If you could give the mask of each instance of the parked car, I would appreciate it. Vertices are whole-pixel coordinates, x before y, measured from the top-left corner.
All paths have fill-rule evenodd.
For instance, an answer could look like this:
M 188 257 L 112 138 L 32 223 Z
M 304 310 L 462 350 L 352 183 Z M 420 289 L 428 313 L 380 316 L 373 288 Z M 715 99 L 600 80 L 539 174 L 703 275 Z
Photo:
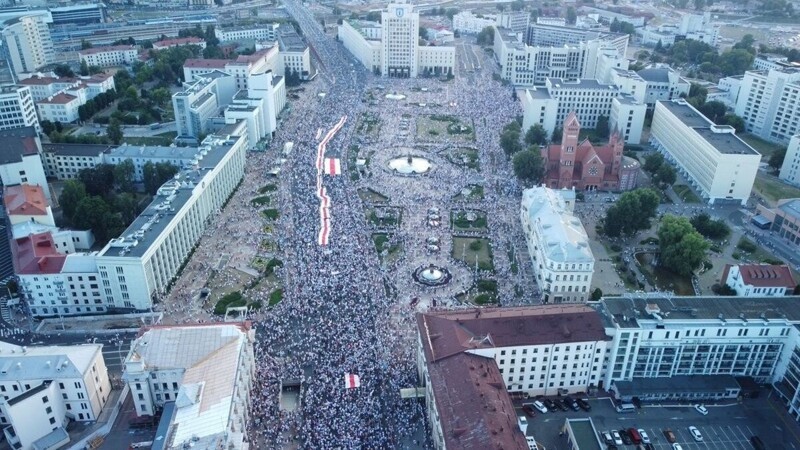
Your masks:
M 695 427 L 693 426 L 689 426 L 688 429 L 690 432 L 695 441 L 699 442 L 703 441 L 703 437 L 699 430 Z
M 677 439 L 676 438 L 675 434 L 673 433 L 671 429 L 665 429 L 664 428 L 663 433 L 669 443 L 675 443 Z
M 641 443 L 642 442 L 642 438 L 637 429 L 635 428 L 628 428 L 627 433 L 630 437 L 633 443 L 633 444 L 637 445 Z
M 623 445 L 623 442 L 621 437 L 618 431 L 614 430 L 611 431 L 611 432 L 614 442 L 614 444 L 619 445 Z
M 548 410 L 554 411 L 558 411 L 559 408 L 558 408 L 552 400 L 548 399 L 543 399 L 545 400 L 540 401 L 546 406 Z
M 591 410 L 591 405 L 585 399 L 579 398 L 576 401 L 579 407 L 585 411 L 587 411 L 587 412 Z
M 548 412 L 548 408 L 541 402 L 537 400 L 538 401 L 533 402 L 533 406 L 542 413 L 544 414 Z
M 576 400 L 568 396 L 564 398 L 565 405 L 566 404 L 574 411 L 578 411 L 581 409 L 576 401 Z
M 639 429 L 637 430 L 641 438 L 642 443 L 646 444 L 650 444 L 652 442 L 651 441 L 648 435 L 644 429 Z
M 683 450 L 682 446 L 680 444 L 674 443 L 672 444 L 673 450 Z
M 621 437 L 625 445 L 631 445 L 634 443 L 633 442 L 627 430 L 623 429 L 620 432 Z
M 709 413 L 708 409 L 704 406 L 699 404 L 695 404 L 694 407 L 694 409 L 698 412 L 703 415 L 707 415 Z
M 524 413 L 530 417 L 535 417 L 535 412 L 534 407 L 530 404 L 523 404 L 522 409 Z
M 600 434 L 605 444 L 610 444 L 608 445 L 614 444 L 614 440 L 610 433 L 608 431 L 604 431 Z

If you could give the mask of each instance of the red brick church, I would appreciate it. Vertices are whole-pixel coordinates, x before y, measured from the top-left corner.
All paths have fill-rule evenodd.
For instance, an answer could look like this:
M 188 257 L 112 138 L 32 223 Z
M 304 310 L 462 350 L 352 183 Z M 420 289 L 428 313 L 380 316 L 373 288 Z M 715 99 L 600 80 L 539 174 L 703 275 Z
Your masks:
M 542 153 L 546 169 L 544 182 L 548 187 L 556 189 L 573 187 L 577 190 L 625 191 L 636 188 L 640 163 L 634 159 L 623 156 L 624 141 L 617 131 L 613 132 L 608 143 L 603 146 L 594 146 L 587 138 L 579 143 L 580 124 L 574 110 L 566 118 L 563 127 L 562 142 L 543 148 Z

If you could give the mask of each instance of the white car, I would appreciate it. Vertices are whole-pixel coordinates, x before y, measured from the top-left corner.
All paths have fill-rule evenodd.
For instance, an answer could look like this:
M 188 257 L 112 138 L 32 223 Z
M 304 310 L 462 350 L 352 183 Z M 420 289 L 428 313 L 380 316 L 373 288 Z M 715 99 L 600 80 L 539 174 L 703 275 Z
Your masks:
M 683 450 L 682 446 L 680 444 L 674 443 L 672 446 L 673 450 Z
M 623 445 L 623 442 L 619 433 L 615 430 L 611 432 L 612 434 L 615 445 Z
M 644 429 L 639 429 L 637 430 L 641 438 L 642 442 L 643 443 L 647 444 L 651 443 L 651 441 L 648 435 L 645 431 Z
M 707 415 L 709 412 L 705 406 L 699 404 L 695 404 L 694 407 L 694 409 L 698 412 L 703 415 Z
M 699 430 L 695 427 L 691 425 L 688 429 L 692 435 L 695 441 L 699 442 L 703 441 L 703 437 Z
M 545 405 L 541 402 L 537 400 L 533 402 L 533 406 L 543 414 L 548 412 L 548 410 Z

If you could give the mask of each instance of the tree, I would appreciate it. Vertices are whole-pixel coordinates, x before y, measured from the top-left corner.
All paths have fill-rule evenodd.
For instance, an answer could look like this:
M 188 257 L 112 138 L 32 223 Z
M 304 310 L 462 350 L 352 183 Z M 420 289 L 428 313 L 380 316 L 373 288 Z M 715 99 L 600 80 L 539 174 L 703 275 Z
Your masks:
M 704 87 L 697 83 L 692 82 L 690 85 L 690 89 L 686 99 L 693 104 L 701 105 L 705 103 L 707 98 L 708 90 Z
M 74 213 L 73 222 L 74 226 L 79 229 L 88 229 L 92 231 L 97 241 L 101 243 L 107 242 L 111 236 L 117 235 L 123 231 L 124 227 L 118 214 L 113 213 L 110 209 L 108 204 L 100 197 L 96 196 L 90 196 L 82 199 L 78 204 Z
M 662 164 L 651 179 L 657 185 L 662 189 L 673 184 L 676 180 L 676 174 L 675 170 L 671 165 L 667 164 Z
M 727 108 L 722 102 L 716 101 L 709 101 L 700 106 L 698 110 L 710 120 L 715 123 L 719 124 L 726 114 Z
M 86 40 L 82 39 L 81 42 L 81 50 L 89 49 L 92 48 L 92 43 Z
M 618 200 L 607 210 L 606 215 L 603 221 L 604 233 L 610 237 L 617 237 L 623 235 L 631 235 L 640 230 L 646 229 L 650 228 L 650 220 L 655 217 L 660 198 L 659 194 L 655 191 L 651 189 L 644 188 L 631 191 L 622 194 Z
M 751 34 L 745 34 L 740 41 L 733 46 L 734 49 L 742 49 L 747 51 L 751 53 L 755 53 L 754 42 L 755 44 L 755 37 Z
M 535 145 L 526 150 L 518 152 L 513 156 L 513 168 L 516 176 L 525 183 L 534 185 L 540 183 L 545 171 L 544 162 L 538 146 Z
M 89 68 L 88 64 L 86 60 L 82 60 L 80 65 L 80 69 L 79 71 L 80 75 L 84 76 L 88 76 L 89 74 Z
M 575 9 L 573 6 L 569 6 L 566 12 L 566 22 L 571 25 L 575 24 L 577 20 L 577 14 Z
M 108 138 L 113 144 L 118 145 L 122 140 L 124 136 L 121 128 L 121 124 L 119 120 L 115 118 L 113 118 L 109 121 L 109 125 L 107 127 L 106 134 Z
M 520 133 L 513 130 L 505 130 L 501 135 L 500 146 L 509 157 L 523 149 L 520 143 Z
M 553 132 L 551 136 L 551 143 L 560 143 L 562 139 L 563 131 L 564 130 L 560 127 L 556 127 Z
M 59 203 L 61 206 L 64 218 L 71 223 L 77 207 L 81 200 L 87 196 L 85 186 L 80 181 L 72 179 L 73 180 L 66 180 L 59 198 Z
M 43 132 L 47 135 L 48 135 L 55 130 L 55 126 L 54 123 L 48 120 L 42 120 L 40 123 Z
M 780 170 L 782 166 L 786 156 L 787 148 L 784 148 L 774 152 L 770 157 L 768 161 L 768 165 L 773 168 L 776 172 Z
M 597 123 L 595 129 L 595 135 L 599 138 L 608 138 L 609 134 L 609 118 L 604 115 L 600 115 L 597 120 Z
M 114 183 L 119 191 L 124 192 L 131 192 L 135 191 L 134 180 L 135 167 L 131 159 L 125 159 L 114 166 L 113 171 L 113 177 Z
M 63 64 L 59 64 L 54 67 L 53 72 L 59 77 L 73 78 L 75 75 L 71 68 L 67 65 Z
M 542 126 L 542 125 L 537 123 L 529 128 L 525 135 L 525 143 L 529 145 L 539 145 L 544 144 L 547 137 L 546 130 Z
M 658 233 L 660 251 L 659 264 L 666 269 L 681 275 L 689 275 L 704 261 L 706 252 L 710 244 L 694 228 L 687 218 L 670 215 L 666 215 L 662 218 Z
M 592 291 L 591 296 L 591 300 L 594 301 L 598 301 L 602 298 L 603 294 L 602 290 L 599 288 L 594 288 L 596 289 Z
M 171 163 L 165 162 L 154 163 L 148 162 L 143 165 L 143 179 L 145 191 L 151 195 L 155 195 L 157 191 L 165 182 L 169 180 L 178 172 L 179 168 Z
M 707 238 L 715 240 L 723 239 L 730 234 L 730 227 L 722 220 L 712 220 L 708 213 L 702 213 L 694 216 L 690 221 L 693 227 L 702 235 Z
M 103 196 L 111 192 L 114 186 L 114 166 L 109 164 L 98 164 L 97 166 L 80 170 L 78 174 L 79 180 L 84 184 L 87 194 L 91 196 Z
M 734 114 L 726 114 L 723 118 L 721 122 L 725 124 L 729 125 L 733 127 L 737 133 L 741 133 L 745 131 L 746 127 L 744 120 L 740 117 Z
M 494 42 L 494 27 L 488 26 L 484 28 L 478 33 L 477 38 L 477 44 L 485 46 L 492 46 Z
M 656 173 L 659 168 L 664 164 L 664 157 L 661 153 L 654 152 L 646 157 L 644 164 L 642 168 L 647 172 L 651 174 Z
M 732 49 L 722 53 L 718 59 L 718 65 L 722 74 L 728 76 L 740 74 L 747 70 L 752 64 L 754 60 L 754 54 L 744 49 Z
M 111 204 L 113 209 L 120 217 L 123 224 L 128 224 L 132 223 L 140 212 L 138 203 L 135 196 L 130 193 L 122 193 L 114 197 Z

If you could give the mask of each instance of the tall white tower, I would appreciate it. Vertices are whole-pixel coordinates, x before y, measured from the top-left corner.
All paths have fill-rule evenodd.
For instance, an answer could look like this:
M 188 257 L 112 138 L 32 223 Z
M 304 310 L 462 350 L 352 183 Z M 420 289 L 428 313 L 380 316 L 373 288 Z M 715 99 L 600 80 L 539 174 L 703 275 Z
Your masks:
M 413 5 L 398 3 L 390 3 L 387 11 L 382 12 L 382 63 L 381 72 L 384 77 L 415 78 L 417 74 L 417 64 L 418 60 L 417 53 L 419 37 L 419 13 L 413 10 Z

